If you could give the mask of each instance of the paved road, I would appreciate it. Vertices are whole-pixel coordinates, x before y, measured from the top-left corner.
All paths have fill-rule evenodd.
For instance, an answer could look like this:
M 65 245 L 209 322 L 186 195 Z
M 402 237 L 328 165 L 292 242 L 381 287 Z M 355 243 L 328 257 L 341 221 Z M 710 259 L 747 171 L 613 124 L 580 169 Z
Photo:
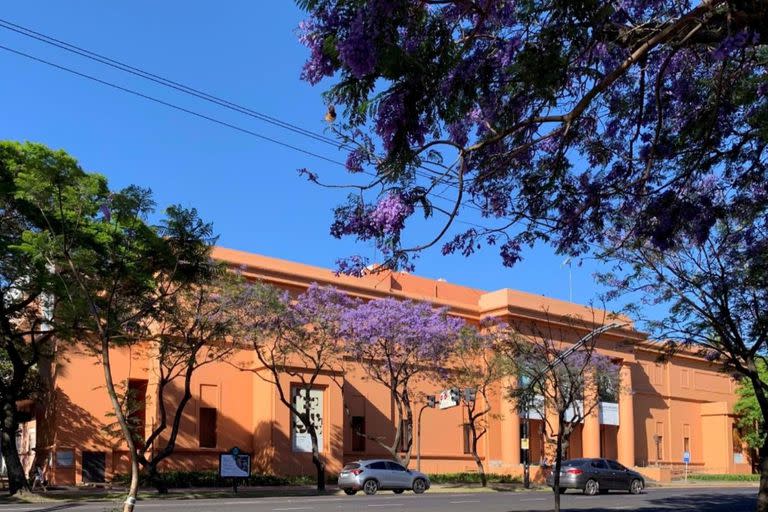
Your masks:
M 414 511 L 425 512 L 507 512 L 551 510 L 553 496 L 549 492 L 487 493 L 463 494 L 435 493 L 418 496 L 408 493 L 397 496 L 386 491 L 374 496 L 357 495 L 352 497 L 345 496 L 200 500 L 145 500 L 138 504 L 135 511 L 204 512 L 340 512 Z M 705 512 L 747 512 L 755 509 L 756 488 L 710 488 L 696 489 L 653 488 L 640 495 L 614 494 L 591 497 L 570 493 L 563 496 L 563 510 L 590 510 L 596 512 L 604 512 L 626 510 L 639 510 L 646 512 L 675 510 Z M 114 510 L 118 503 L 100 503 L 30 504 L 20 505 L 0 504 L 0 512 L 101 512 Z

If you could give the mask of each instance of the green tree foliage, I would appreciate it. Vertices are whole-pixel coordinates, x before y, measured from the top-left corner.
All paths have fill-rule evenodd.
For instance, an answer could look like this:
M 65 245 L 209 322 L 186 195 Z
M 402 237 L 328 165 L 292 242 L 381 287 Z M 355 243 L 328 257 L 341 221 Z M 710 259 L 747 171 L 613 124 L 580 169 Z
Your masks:
M 112 374 L 111 355 L 114 350 L 149 339 L 151 333 L 149 326 L 172 297 L 183 292 L 201 280 L 209 279 L 213 268 L 209 254 L 214 239 L 211 226 L 199 219 L 196 211 L 173 206 L 166 210 L 158 225 L 151 225 L 147 219 L 155 213 L 151 191 L 134 186 L 111 192 L 104 176 L 85 172 L 72 157 L 61 151 L 53 151 L 41 145 L 5 143 L 3 148 L 4 197 L 15 209 L 16 237 L 5 246 L 19 259 L 3 279 L 14 297 L 21 282 L 29 291 L 20 305 L 36 307 L 45 292 L 55 297 L 56 334 L 76 335 L 98 358 L 104 370 L 105 385 L 131 459 L 131 484 L 125 510 L 132 511 L 138 488 L 139 459 L 134 438 Z M 39 354 L 34 350 L 38 343 L 6 342 L 5 347 L 20 347 L 32 352 L 26 362 L 13 367 L 33 366 Z M 36 328 L 29 335 L 36 341 L 49 333 Z M 18 322 L 14 325 L 43 325 L 39 319 L 36 323 Z M 6 313 L 0 319 L 7 323 L 12 322 Z
M 760 407 L 751 382 L 747 380 L 743 380 L 739 384 L 737 391 L 739 398 L 734 407 L 734 411 L 737 415 L 736 424 L 740 432 L 742 440 L 746 442 L 750 450 L 759 450 L 765 441 L 766 435 L 766 428 L 765 417 Z M 759 361 L 757 365 L 760 380 L 763 382 L 768 382 L 768 369 L 764 361 Z

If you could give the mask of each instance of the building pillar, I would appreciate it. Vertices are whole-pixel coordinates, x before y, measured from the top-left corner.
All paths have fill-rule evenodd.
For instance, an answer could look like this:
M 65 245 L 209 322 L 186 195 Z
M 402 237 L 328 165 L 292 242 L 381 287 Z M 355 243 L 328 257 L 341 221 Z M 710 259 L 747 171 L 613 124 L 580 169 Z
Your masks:
M 582 456 L 588 458 L 596 458 L 601 457 L 600 448 L 599 398 L 596 380 L 593 371 L 589 371 L 585 377 L 584 402 L 584 407 L 585 415 L 582 430 Z
M 617 440 L 618 448 L 618 458 L 620 463 L 626 466 L 631 467 L 635 465 L 635 444 L 634 433 L 635 429 L 634 420 L 634 404 L 632 387 L 631 368 L 628 364 L 622 364 L 620 370 L 620 375 L 619 420 L 619 424 Z
M 505 465 L 513 466 L 517 466 L 521 463 L 520 456 L 521 443 L 520 442 L 520 418 L 517 412 L 517 406 L 514 400 L 508 398 L 508 390 L 511 383 L 505 381 L 502 386 L 500 399 L 502 415 L 501 422 L 501 442 L 502 460 Z

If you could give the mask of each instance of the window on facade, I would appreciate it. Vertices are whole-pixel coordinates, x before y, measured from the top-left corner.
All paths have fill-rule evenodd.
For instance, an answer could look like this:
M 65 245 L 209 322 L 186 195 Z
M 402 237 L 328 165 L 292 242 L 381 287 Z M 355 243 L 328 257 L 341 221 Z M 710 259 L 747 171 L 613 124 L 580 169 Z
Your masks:
M 141 379 L 129 379 L 128 384 L 128 421 L 134 434 L 134 439 L 139 446 L 143 446 L 145 432 L 146 416 L 146 395 L 149 381 Z
M 471 448 L 472 442 L 472 437 L 471 426 L 469 423 L 463 424 L 463 454 L 471 454 L 472 452 Z
M 656 447 L 656 457 L 657 461 L 661 461 L 663 458 L 663 437 L 659 435 L 657 435 L 656 437 L 655 435 Z
M 689 388 L 690 386 L 690 374 L 689 370 L 685 369 L 681 369 L 681 386 L 684 388 Z
M 364 437 L 365 431 L 365 416 L 352 416 L 351 420 L 352 440 L 352 451 L 361 452 L 365 451 L 366 447 L 366 438 Z
M 199 446 L 206 448 L 217 448 L 217 409 L 212 407 L 201 407 L 199 410 Z

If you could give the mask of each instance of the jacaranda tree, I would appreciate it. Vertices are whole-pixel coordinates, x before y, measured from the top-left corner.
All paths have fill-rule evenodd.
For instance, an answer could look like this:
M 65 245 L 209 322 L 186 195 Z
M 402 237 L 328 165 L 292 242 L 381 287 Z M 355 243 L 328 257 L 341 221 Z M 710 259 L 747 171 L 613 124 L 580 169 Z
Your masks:
M 521 248 L 538 239 L 549 240 L 561 253 L 580 253 L 592 242 L 601 242 L 612 226 L 625 227 L 659 247 L 666 247 L 672 234 L 684 230 L 702 239 L 733 202 L 764 197 L 768 76 L 767 72 L 768 10 L 764 1 L 629 0 L 624 2 L 504 0 L 298 0 L 310 17 L 300 25 L 300 38 L 310 52 L 301 77 L 314 85 L 328 78 L 327 102 L 340 112 L 337 131 L 348 154 L 347 169 L 360 177 L 357 193 L 337 209 L 332 234 L 375 241 L 390 265 L 409 266 L 415 250 L 443 241 L 443 252 L 473 253 L 481 244 L 497 245 L 505 265 L 511 265 L 521 258 Z M 401 234 L 408 218 L 420 211 L 428 217 L 443 214 L 435 238 L 417 247 L 402 246 Z M 484 226 L 451 233 L 450 226 L 458 213 L 471 207 L 486 219 Z M 717 175 L 731 193 L 717 198 L 706 185 Z M 344 263 L 344 270 L 362 271 L 367 261 L 355 256 Z M 445 204 L 433 193 L 452 186 L 452 200 Z M 318 173 L 306 170 L 308 178 L 318 180 Z
M 365 436 L 383 447 L 392 458 L 401 462 L 407 467 L 410 461 L 413 438 L 413 386 L 421 379 L 435 375 L 442 370 L 458 337 L 463 324 L 460 319 L 448 316 L 444 309 L 436 309 L 428 303 L 396 300 L 392 297 L 367 302 L 345 312 L 342 318 L 343 331 L 347 344 L 346 352 L 361 365 L 367 377 L 373 381 L 382 385 L 390 392 L 395 412 L 393 437 L 386 438 L 370 435 Z
M 299 430 L 308 434 L 311 444 L 312 461 L 316 468 L 318 493 L 325 491 L 326 467 L 323 444 L 323 432 L 327 431 L 322 413 L 318 413 L 312 394 L 326 377 L 341 389 L 343 384 L 345 347 L 342 335 L 343 314 L 357 305 L 356 301 L 337 289 L 314 284 L 294 298 L 288 292 L 263 283 L 254 283 L 244 287 L 238 338 L 253 346 L 257 361 L 255 368 L 245 368 L 263 380 L 275 386 L 280 402 L 289 409 L 292 419 L 292 436 Z

